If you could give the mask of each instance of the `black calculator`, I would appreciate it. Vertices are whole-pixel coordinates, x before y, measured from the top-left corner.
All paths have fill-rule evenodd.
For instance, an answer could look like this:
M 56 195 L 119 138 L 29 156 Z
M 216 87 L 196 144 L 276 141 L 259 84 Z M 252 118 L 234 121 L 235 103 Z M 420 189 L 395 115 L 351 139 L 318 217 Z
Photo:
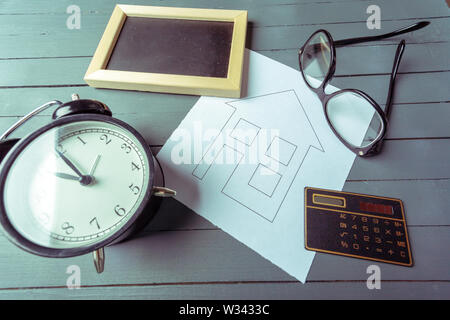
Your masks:
M 413 261 L 408 236 L 404 210 L 402 201 L 397 199 L 345 192 L 305 187 L 305 248 L 310 250 L 395 264 L 405 266 L 413 266 Z

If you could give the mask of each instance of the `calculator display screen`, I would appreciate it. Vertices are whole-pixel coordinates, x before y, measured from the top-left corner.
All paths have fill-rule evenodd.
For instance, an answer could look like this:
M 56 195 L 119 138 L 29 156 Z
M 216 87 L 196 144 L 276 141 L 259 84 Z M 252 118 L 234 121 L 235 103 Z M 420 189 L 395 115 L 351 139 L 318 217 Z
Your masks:
M 318 204 L 330 205 L 334 206 L 345 207 L 345 201 L 343 198 L 331 197 L 314 194 L 314 202 Z
M 368 212 L 393 215 L 394 214 L 394 210 L 392 206 L 391 205 L 379 204 L 378 204 L 367 202 L 360 201 L 360 210 Z

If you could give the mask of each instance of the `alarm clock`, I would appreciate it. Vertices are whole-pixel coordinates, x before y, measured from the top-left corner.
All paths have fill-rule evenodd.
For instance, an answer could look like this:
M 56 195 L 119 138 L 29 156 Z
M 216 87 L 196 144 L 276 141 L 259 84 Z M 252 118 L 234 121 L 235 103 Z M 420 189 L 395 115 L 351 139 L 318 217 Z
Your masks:
M 0 227 L 9 240 L 25 251 L 41 256 L 58 258 L 71 257 L 93 252 L 95 267 L 99 273 L 103 271 L 105 258 L 104 247 L 122 241 L 138 231 L 148 223 L 155 214 L 160 204 L 160 197 L 175 196 L 175 191 L 165 188 L 162 171 L 151 150 L 141 135 L 127 123 L 113 117 L 111 111 L 104 103 L 95 100 L 81 99 L 75 94 L 70 102 L 52 101 L 36 109 L 17 123 L 0 137 Z M 57 105 L 50 123 L 20 139 L 5 139 L 17 128 L 39 112 Z

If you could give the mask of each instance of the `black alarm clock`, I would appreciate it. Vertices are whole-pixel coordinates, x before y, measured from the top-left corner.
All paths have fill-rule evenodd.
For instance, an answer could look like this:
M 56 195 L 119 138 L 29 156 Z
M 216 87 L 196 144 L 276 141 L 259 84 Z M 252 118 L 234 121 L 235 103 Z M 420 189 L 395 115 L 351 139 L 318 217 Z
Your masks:
M 159 206 L 158 197 L 175 196 L 175 191 L 165 188 L 161 169 L 148 145 L 140 134 L 128 124 L 113 117 L 109 108 L 104 103 L 94 100 L 80 99 L 74 94 L 71 101 L 64 104 L 58 101 L 52 101 L 38 108 L 16 124 L 0 137 L 0 226 L 7 238 L 23 250 L 37 255 L 49 257 L 71 257 L 93 252 L 97 272 L 102 272 L 104 267 L 104 247 L 123 240 L 146 225 L 155 214 Z M 34 115 L 56 104 L 51 122 L 21 139 L 5 139 L 9 134 Z

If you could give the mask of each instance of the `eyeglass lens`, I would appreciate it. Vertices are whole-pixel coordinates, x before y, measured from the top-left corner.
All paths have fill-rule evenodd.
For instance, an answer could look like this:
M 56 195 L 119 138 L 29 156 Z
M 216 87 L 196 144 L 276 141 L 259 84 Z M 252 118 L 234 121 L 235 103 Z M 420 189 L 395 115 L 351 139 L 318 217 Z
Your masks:
M 325 109 L 329 120 L 332 126 L 340 137 L 353 146 L 363 148 L 368 146 L 377 139 L 378 139 L 383 129 L 383 123 L 381 117 L 370 102 L 364 97 L 355 92 L 345 91 L 334 96 L 328 101 Z
M 305 45 L 301 57 L 302 71 L 306 80 L 311 87 L 318 88 L 323 82 L 329 70 L 331 62 L 331 48 L 329 40 L 325 33 L 321 32 L 317 32 Z

